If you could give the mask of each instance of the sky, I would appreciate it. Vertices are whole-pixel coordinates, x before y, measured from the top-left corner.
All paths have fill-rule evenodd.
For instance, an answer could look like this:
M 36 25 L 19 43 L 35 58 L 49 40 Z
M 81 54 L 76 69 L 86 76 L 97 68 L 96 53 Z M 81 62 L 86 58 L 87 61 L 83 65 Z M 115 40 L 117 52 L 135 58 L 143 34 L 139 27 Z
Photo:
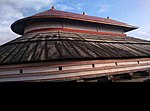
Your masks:
M 1 45 L 16 38 L 20 36 L 11 31 L 10 27 L 12 23 L 19 19 L 30 16 L 35 14 L 46 10 L 51 9 L 52 5 L 54 5 L 56 10 L 68 11 L 70 12 L 81 13 L 85 12 L 87 15 L 94 16 L 102 17 L 106 18 L 108 16 L 112 19 L 127 23 L 131 25 L 137 26 L 140 28 L 133 31 L 127 33 L 127 35 L 147 40 L 150 40 L 150 0 L 0 0 L 0 45 Z

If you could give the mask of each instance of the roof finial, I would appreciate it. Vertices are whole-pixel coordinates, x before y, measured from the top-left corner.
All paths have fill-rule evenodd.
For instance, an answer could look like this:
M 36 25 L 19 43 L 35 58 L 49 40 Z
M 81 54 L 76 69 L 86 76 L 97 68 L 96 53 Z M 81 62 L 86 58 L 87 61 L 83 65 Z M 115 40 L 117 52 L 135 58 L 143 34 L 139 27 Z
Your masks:
M 83 12 L 83 15 L 85 15 L 85 12 Z
M 54 10 L 55 10 L 55 7 L 53 5 L 51 9 Z

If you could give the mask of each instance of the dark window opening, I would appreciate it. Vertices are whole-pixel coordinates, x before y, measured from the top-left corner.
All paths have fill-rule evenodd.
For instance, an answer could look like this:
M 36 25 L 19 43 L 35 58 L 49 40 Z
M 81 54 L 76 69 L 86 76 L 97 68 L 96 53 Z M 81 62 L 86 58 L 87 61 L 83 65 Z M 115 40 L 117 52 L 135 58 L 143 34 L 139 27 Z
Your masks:
M 62 68 L 63 67 L 59 66 L 59 70 L 62 70 Z
M 115 63 L 116 67 L 118 64 L 116 61 Z
M 21 75 L 23 72 L 22 68 L 20 71 Z
M 95 68 L 95 64 L 92 64 L 92 67 Z

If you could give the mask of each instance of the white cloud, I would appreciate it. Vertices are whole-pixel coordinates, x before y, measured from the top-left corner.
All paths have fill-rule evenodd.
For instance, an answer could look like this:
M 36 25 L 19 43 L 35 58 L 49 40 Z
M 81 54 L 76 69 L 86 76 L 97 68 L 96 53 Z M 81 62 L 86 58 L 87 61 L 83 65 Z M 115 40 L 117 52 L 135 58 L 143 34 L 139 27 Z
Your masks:
M 139 36 L 141 39 L 150 40 L 150 32 L 138 32 Z
M 72 10 L 74 10 L 74 8 L 70 6 L 63 4 L 57 4 L 56 7 L 57 8 L 63 11 Z
M 4 43 L 15 38 L 17 35 L 12 32 L 10 28 L 10 25 L 16 20 L 20 18 L 23 18 L 23 14 L 17 9 L 16 9 L 12 6 L 8 4 L 2 4 L 4 5 L 0 6 L 0 15 L 3 15 L 1 16 L 0 17 L 0 22 L 1 20 L 0 25 L 0 46 L 3 42 Z
M 76 9 L 79 11 L 83 10 L 82 9 L 82 5 L 83 4 L 80 3 L 76 4 Z
M 131 36 L 142 39 L 146 40 L 150 40 L 150 32 L 138 30 L 134 30 L 136 31 L 128 32 L 129 37 L 130 36 Z
M 67 11 L 80 12 L 82 9 L 83 4 L 79 3 L 75 4 L 65 3 L 58 3 L 60 4 L 56 4 L 56 9 L 62 10 L 63 11 Z
M 24 17 L 24 12 L 27 10 L 31 10 L 29 9 L 37 11 L 43 8 L 44 7 L 50 6 L 56 2 L 58 0 L 35 0 L 37 1 L 33 0 L 0 0 L 0 16 L 1 14 L 0 19 L 0 45 L 5 43 L 17 37 L 18 37 L 18 35 L 12 32 L 10 28 L 11 24 L 15 21 L 19 19 Z
M 144 35 L 148 35 L 148 33 L 143 31 L 139 31 L 138 33 Z
M 12 32 L 11 29 L 6 26 L 2 26 L 1 24 L 0 29 L 0 45 L 1 45 L 16 38 L 18 37 L 18 35 Z
M 140 24 L 139 22 L 139 29 L 134 30 L 130 32 L 128 32 L 128 35 L 130 35 L 134 37 L 141 38 L 141 39 L 150 40 L 150 32 L 149 25 L 150 27 L 149 19 L 144 19 L 146 20 L 142 19 L 141 22 Z
M 29 8 L 36 9 L 34 10 L 39 10 L 44 7 L 46 7 L 50 5 L 55 3 L 57 0 L 0 0 L 0 4 L 9 4 L 14 7 L 18 9 Z
M 97 12 L 102 13 L 108 10 L 108 5 L 102 5 L 99 10 L 99 11 Z

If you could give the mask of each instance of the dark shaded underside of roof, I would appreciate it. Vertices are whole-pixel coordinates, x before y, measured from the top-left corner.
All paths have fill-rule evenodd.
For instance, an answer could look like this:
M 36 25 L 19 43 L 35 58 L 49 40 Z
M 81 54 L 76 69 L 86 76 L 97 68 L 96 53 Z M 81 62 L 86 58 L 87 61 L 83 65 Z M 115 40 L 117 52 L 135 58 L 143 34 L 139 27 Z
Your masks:
M 116 59 L 121 58 L 135 58 L 146 57 L 150 57 L 150 42 L 143 40 L 130 37 L 110 36 L 99 35 L 85 34 L 78 33 L 60 32 L 50 32 L 48 33 L 30 34 L 20 37 L 1 46 L 0 47 L 0 64 L 22 63 L 27 62 L 32 62 L 49 61 L 58 60 L 89 59 L 107 59 L 112 58 Z

